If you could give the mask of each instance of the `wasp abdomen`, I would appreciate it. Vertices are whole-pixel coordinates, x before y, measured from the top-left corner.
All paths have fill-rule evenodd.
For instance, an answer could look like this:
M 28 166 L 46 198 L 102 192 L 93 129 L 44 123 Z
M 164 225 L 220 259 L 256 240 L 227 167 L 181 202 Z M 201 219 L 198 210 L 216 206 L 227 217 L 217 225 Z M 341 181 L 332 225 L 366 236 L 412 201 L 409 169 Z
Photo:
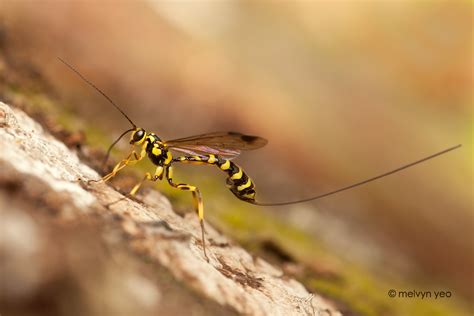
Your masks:
M 229 189 L 236 197 L 242 200 L 250 202 L 255 200 L 256 191 L 255 190 L 255 186 L 252 180 L 246 174 L 241 167 L 229 160 L 216 155 L 206 155 L 185 156 L 175 159 L 183 162 L 187 161 L 195 163 L 215 164 L 228 175 L 226 182 Z

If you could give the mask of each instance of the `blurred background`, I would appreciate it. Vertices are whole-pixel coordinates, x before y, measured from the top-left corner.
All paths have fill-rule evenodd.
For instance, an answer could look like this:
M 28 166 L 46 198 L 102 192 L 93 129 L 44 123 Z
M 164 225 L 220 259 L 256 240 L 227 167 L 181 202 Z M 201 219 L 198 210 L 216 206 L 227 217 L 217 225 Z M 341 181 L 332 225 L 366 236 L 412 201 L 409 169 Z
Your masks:
M 405 314 L 394 305 L 421 304 L 453 304 L 447 310 L 464 310 L 474 297 L 474 215 L 472 205 L 472 135 L 472 4 L 467 1 L 295 1 L 256 2 L 240 1 L 128 1 L 91 3 L 87 1 L 5 1 L 0 10 L 3 78 L 15 77 L 15 87 L 4 84 L 2 93 L 12 99 L 21 86 L 23 73 L 12 71 L 18 65 L 31 67 L 46 83 L 40 88 L 62 101 L 53 113 L 61 120 L 66 114 L 75 120 L 62 120 L 70 130 L 85 130 L 88 145 L 107 149 L 107 143 L 129 127 L 128 122 L 110 105 L 57 60 L 58 56 L 68 61 L 115 100 L 138 125 L 167 139 L 215 131 L 231 130 L 266 137 L 270 142 L 264 149 L 246 153 L 236 160 L 257 183 L 259 200 L 266 202 L 293 200 L 321 193 L 371 177 L 459 143 L 462 148 L 413 168 L 347 192 L 313 202 L 286 207 L 262 208 L 244 204 L 227 191 L 223 175 L 210 167 L 182 167 L 174 178 L 202 187 L 208 220 L 256 252 L 263 247 L 312 269 L 311 281 L 296 273 L 308 288 L 318 290 L 359 314 Z M 411 289 L 453 291 L 451 300 L 426 302 L 401 300 L 386 302 L 386 290 L 400 284 Z M 155 186 L 167 193 L 179 208 L 188 210 L 192 205 L 188 195 L 170 191 L 164 183 Z M 116 153 L 117 160 L 126 152 L 127 145 L 125 140 Z M 379 304 L 385 312 L 381 313 L 361 304 Z M 97 141 L 97 130 L 107 138 L 103 143 Z

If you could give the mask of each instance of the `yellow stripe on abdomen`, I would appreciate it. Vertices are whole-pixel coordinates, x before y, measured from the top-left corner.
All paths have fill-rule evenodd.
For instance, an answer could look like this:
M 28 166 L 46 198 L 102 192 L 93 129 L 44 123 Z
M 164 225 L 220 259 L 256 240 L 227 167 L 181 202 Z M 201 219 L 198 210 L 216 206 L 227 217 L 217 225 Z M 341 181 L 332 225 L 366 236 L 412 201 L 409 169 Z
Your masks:
M 244 189 L 249 188 L 252 184 L 252 182 L 250 178 L 248 178 L 247 182 L 245 184 L 237 186 L 237 190 L 239 191 L 243 191 Z
M 231 176 L 230 179 L 234 180 L 238 180 L 242 178 L 243 174 L 242 168 L 238 167 L 236 167 L 240 170 L 239 171 Z
M 230 160 L 225 160 L 225 161 L 220 167 L 223 171 L 224 169 L 224 171 L 229 169 L 231 164 Z

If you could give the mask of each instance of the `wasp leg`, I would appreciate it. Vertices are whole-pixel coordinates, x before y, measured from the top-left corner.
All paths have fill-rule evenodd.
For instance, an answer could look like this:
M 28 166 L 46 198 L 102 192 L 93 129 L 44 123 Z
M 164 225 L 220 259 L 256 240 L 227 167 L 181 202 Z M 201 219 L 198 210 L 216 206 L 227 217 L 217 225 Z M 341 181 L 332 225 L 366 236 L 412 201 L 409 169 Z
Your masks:
M 173 170 L 170 165 L 166 170 L 166 178 L 171 186 L 181 190 L 191 191 L 193 195 L 194 206 L 200 222 L 201 230 L 201 234 L 204 256 L 209 263 L 209 259 L 206 252 L 205 236 L 204 219 L 204 215 L 203 202 L 202 197 L 200 191 L 197 187 L 190 185 L 181 183 L 177 184 L 173 182 L 172 177 Z
M 134 196 L 137 192 L 143 183 L 147 180 L 154 181 L 161 180 L 163 176 L 163 167 L 159 166 L 156 169 L 154 176 L 147 172 L 144 177 L 140 182 L 135 185 L 129 193 L 132 196 Z
M 113 177 L 121 170 L 128 165 L 132 165 L 143 159 L 145 157 L 145 153 L 142 151 L 141 155 L 139 155 L 134 151 L 136 150 L 132 150 L 128 156 L 124 159 L 117 163 L 111 172 L 103 177 L 102 180 L 105 182 L 109 180 Z M 132 161 L 132 157 L 133 155 L 134 159 Z

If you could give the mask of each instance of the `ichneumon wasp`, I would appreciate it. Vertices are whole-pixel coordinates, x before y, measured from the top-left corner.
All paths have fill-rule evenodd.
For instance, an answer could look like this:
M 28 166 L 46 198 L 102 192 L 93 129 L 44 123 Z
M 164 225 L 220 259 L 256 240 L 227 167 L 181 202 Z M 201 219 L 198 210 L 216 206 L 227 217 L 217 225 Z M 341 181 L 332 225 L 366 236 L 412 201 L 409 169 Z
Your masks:
M 199 189 L 195 186 L 182 183 L 174 183 L 173 178 L 173 163 L 186 163 L 214 165 L 227 174 L 227 185 L 231 192 L 239 199 L 248 203 L 261 206 L 280 206 L 306 202 L 318 199 L 357 187 L 398 172 L 436 157 L 461 147 L 460 144 L 446 149 L 421 159 L 376 176 L 326 193 L 299 200 L 273 203 L 263 203 L 255 200 L 256 194 L 255 185 L 241 167 L 231 161 L 241 153 L 241 151 L 258 149 L 266 145 L 268 141 L 263 138 L 256 136 L 245 135 L 237 132 L 215 132 L 167 141 L 164 141 L 155 134 L 137 126 L 121 108 L 101 90 L 65 61 L 58 57 L 58 59 L 74 72 L 83 80 L 109 101 L 130 123 L 132 127 L 121 134 L 118 139 L 113 142 L 108 149 L 105 157 L 107 161 L 112 148 L 119 142 L 122 137 L 131 132 L 130 142 L 131 149 L 127 157 L 116 164 L 112 171 L 103 177 L 102 181 L 107 181 L 114 177 L 118 172 L 127 166 L 135 164 L 147 156 L 157 168 L 153 174 L 147 172 L 142 180 L 135 185 L 130 192 L 130 196 L 134 196 L 145 181 L 156 181 L 165 178 L 171 186 L 178 189 L 192 192 L 194 202 L 194 206 L 200 222 L 204 257 L 208 260 L 205 243 L 204 215 L 203 200 Z M 184 153 L 184 155 L 174 157 L 171 151 Z

